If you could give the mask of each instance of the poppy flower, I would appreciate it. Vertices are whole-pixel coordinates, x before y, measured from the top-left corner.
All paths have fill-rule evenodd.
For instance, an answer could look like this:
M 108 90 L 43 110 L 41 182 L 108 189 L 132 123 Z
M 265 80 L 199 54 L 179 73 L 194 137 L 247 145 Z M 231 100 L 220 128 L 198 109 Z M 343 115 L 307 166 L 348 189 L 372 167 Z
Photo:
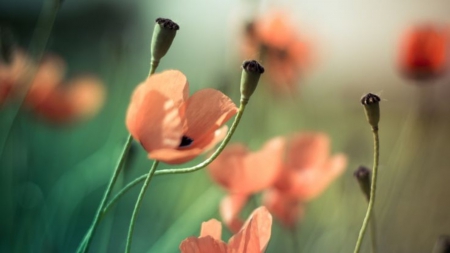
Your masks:
M 182 242 L 179 248 L 182 253 L 260 253 L 264 252 L 268 244 L 271 235 L 272 217 L 265 207 L 260 207 L 255 209 L 241 230 L 229 239 L 228 244 L 221 240 L 221 223 L 214 219 L 208 221 L 203 223 L 201 228 L 200 237 L 189 237 Z
M 285 226 L 290 228 L 295 227 L 297 221 L 302 219 L 304 212 L 304 206 L 305 204 L 297 199 L 282 193 L 275 189 L 269 189 L 264 192 L 262 197 L 262 201 L 271 213 Z
M 291 138 L 287 150 L 286 159 L 280 176 L 275 184 L 275 186 L 280 192 L 289 196 L 294 197 L 305 202 L 315 198 L 326 189 L 331 182 L 344 171 L 347 161 L 345 154 L 338 154 L 331 157 L 329 156 L 330 141 L 328 136 L 322 133 L 302 133 L 296 134 Z
M 448 29 L 428 24 L 427 24 L 414 27 L 406 32 L 401 39 L 399 54 L 399 67 L 406 77 L 418 80 L 426 80 L 434 78 L 442 74 L 446 68 L 448 63 L 448 53 L 449 33 Z
M 127 128 L 135 140 L 139 141 L 148 153 L 148 157 L 170 164 L 179 164 L 187 162 L 211 148 L 225 137 L 228 128 L 222 125 L 237 113 L 237 107 L 226 95 L 214 89 L 203 89 L 189 97 L 189 85 L 184 74 L 176 70 L 169 70 L 149 77 L 135 89 L 127 112 L 126 121 Z
M 66 123 L 90 117 L 97 113 L 103 104 L 105 99 L 105 91 L 104 87 L 99 79 L 91 76 L 81 76 L 70 81 L 64 86 L 61 85 L 55 88 L 45 91 L 43 87 L 35 91 L 35 93 L 41 92 L 46 93 L 45 95 L 41 94 L 41 96 L 36 95 L 30 103 L 32 104 L 32 110 L 39 116 L 56 123 Z
M 236 232 L 242 227 L 243 221 L 239 218 L 239 214 L 246 204 L 250 196 L 271 186 L 277 179 L 280 172 L 284 148 L 284 139 L 279 136 L 268 141 L 259 151 L 251 152 L 242 144 L 237 144 L 229 145 L 208 167 L 209 174 L 215 182 L 224 188 L 228 193 L 221 202 L 220 207 L 220 213 L 224 222 L 231 231 Z
M 17 49 L 13 54 L 12 62 L 9 66 L 0 64 L 0 105 L 6 101 L 6 99 L 13 98 L 22 92 L 27 92 L 24 101 L 25 107 L 36 113 L 40 117 L 55 123 L 63 123 L 70 122 L 91 116 L 97 112 L 104 102 L 105 92 L 102 82 L 97 78 L 88 76 L 82 77 L 78 77 L 64 84 L 65 64 L 61 58 L 53 55 L 47 55 L 38 65 L 33 63 L 26 54 Z M 27 80 L 33 74 L 33 79 Z M 26 82 L 31 82 L 28 86 Z
M 310 50 L 310 45 L 301 37 L 296 33 L 296 28 L 291 25 L 292 23 L 287 17 L 286 13 L 280 12 L 272 12 L 257 18 L 248 24 L 245 30 L 244 57 L 249 58 L 260 56 L 266 68 L 269 81 L 274 91 L 279 93 L 295 91 L 298 81 L 311 61 Z
M 264 192 L 262 201 L 269 211 L 287 227 L 293 227 L 299 219 L 303 216 L 305 203 L 315 198 L 322 193 L 331 182 L 344 171 L 347 162 L 345 155 L 339 154 L 329 157 L 329 151 L 330 141 L 327 135 L 320 133 L 303 133 L 296 134 L 289 140 L 286 157 L 281 173 L 274 185 L 274 187 Z

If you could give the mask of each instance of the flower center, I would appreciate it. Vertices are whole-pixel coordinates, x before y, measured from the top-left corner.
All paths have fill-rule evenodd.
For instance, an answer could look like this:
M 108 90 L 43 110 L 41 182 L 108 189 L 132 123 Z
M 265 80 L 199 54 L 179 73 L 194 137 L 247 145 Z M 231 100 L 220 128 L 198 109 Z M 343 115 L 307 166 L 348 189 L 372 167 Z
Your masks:
M 184 135 L 183 134 L 181 141 L 181 143 L 179 145 L 180 148 L 186 147 L 190 146 L 193 142 L 194 140 Z

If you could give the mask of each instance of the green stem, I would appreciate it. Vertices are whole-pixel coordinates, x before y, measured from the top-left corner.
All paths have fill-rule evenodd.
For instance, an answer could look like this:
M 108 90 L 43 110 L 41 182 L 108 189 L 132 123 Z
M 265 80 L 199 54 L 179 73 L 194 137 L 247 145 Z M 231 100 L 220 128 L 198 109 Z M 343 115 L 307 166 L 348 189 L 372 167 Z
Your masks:
M 151 180 L 159 163 L 159 161 L 154 161 L 154 162 L 147 176 L 143 186 L 142 187 L 134 208 L 129 227 L 125 252 L 129 253 L 131 249 L 132 239 L 133 232 L 136 219 L 142 203 L 143 198 Z
M 226 136 L 219 147 L 210 158 L 199 164 L 195 166 L 187 168 L 172 169 L 160 170 L 155 172 L 155 176 L 169 174 L 186 173 L 193 172 L 205 167 L 211 163 L 221 152 L 227 144 L 231 138 L 243 114 L 246 104 L 242 103 L 233 123 L 231 127 Z M 118 200 L 130 190 L 143 181 L 147 178 L 148 174 L 145 174 L 135 179 L 129 183 L 116 194 L 103 210 L 102 216 L 106 214 L 114 204 L 116 204 Z
M 156 70 L 159 65 L 159 61 L 156 61 L 152 59 L 150 64 L 150 68 L 148 76 L 150 77 L 150 76 L 154 74 Z
M 374 141 L 374 161 L 370 193 L 370 198 L 368 206 L 364 220 L 361 228 L 359 234 L 354 251 L 354 253 L 359 253 L 364 235 L 368 225 L 371 215 L 373 212 L 375 200 L 376 188 L 378 170 L 379 156 L 379 138 L 378 129 L 379 128 L 375 127 L 372 129 Z
M 125 161 L 131 144 L 133 139 L 131 135 L 128 135 L 128 137 L 113 174 L 110 181 L 97 212 L 93 222 L 86 236 L 84 236 L 88 238 L 85 241 L 84 239 L 78 248 L 76 252 L 84 252 L 82 253 L 88 252 L 93 236 L 104 213 L 103 211 L 111 192 Z
M 160 170 L 155 173 L 155 175 L 178 174 L 187 173 L 193 172 L 201 169 L 205 167 L 215 160 L 218 156 L 223 150 L 224 149 L 231 138 L 237 127 L 241 119 L 246 106 L 246 102 L 241 102 L 238 112 L 232 125 L 229 131 L 224 139 L 216 151 L 207 159 L 201 163 L 195 166 L 187 168 L 182 168 L 168 169 Z

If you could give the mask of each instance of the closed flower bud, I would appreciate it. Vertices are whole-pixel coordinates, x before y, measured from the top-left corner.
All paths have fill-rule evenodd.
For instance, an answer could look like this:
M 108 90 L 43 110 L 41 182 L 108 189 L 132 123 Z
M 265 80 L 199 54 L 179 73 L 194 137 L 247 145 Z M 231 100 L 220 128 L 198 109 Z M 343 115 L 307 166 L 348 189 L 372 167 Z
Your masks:
M 370 199 L 371 177 L 371 171 L 367 168 L 364 166 L 360 166 L 354 173 L 354 175 L 358 182 L 361 189 L 367 200 L 368 202 Z
M 361 98 L 361 103 L 363 104 L 365 111 L 366 117 L 373 130 L 377 131 L 378 129 L 378 125 L 380 118 L 380 109 L 379 107 L 380 97 L 374 94 L 370 93 L 369 93 Z
M 175 37 L 177 30 L 179 30 L 179 25 L 169 19 L 161 18 L 157 18 L 153 34 L 151 45 L 151 50 L 152 62 L 159 62 L 161 58 L 165 56 L 169 49 Z
M 242 66 L 243 69 L 241 77 L 241 102 L 246 104 L 255 90 L 258 84 L 259 80 L 261 74 L 264 73 L 264 67 L 254 60 L 250 60 L 252 61 L 245 61 Z

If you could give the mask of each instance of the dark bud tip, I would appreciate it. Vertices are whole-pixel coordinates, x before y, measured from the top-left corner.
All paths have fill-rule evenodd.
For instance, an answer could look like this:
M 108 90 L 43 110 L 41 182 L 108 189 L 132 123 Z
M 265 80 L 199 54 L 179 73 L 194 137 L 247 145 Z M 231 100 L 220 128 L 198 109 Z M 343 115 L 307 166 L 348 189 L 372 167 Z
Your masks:
M 358 180 L 365 179 L 370 177 L 370 171 L 367 167 L 363 166 L 359 166 L 357 170 L 355 170 L 354 175 Z
M 354 173 L 354 175 L 358 182 L 361 189 L 361 190 L 366 198 L 367 201 L 371 200 L 370 199 L 371 178 L 371 170 L 364 166 L 359 166 L 357 170 Z
M 159 24 L 161 27 L 172 30 L 179 30 L 179 25 L 173 21 L 169 19 L 163 18 L 157 18 L 155 22 Z
M 370 93 L 367 93 L 369 94 L 363 96 L 361 99 L 361 103 L 364 105 L 369 105 L 377 103 L 379 103 L 381 99 L 380 98 L 380 97 L 374 94 Z
M 249 61 L 245 61 L 242 66 L 244 70 L 246 70 L 248 72 L 256 73 L 260 74 L 264 73 L 265 70 L 264 67 L 255 60 L 251 60 Z

